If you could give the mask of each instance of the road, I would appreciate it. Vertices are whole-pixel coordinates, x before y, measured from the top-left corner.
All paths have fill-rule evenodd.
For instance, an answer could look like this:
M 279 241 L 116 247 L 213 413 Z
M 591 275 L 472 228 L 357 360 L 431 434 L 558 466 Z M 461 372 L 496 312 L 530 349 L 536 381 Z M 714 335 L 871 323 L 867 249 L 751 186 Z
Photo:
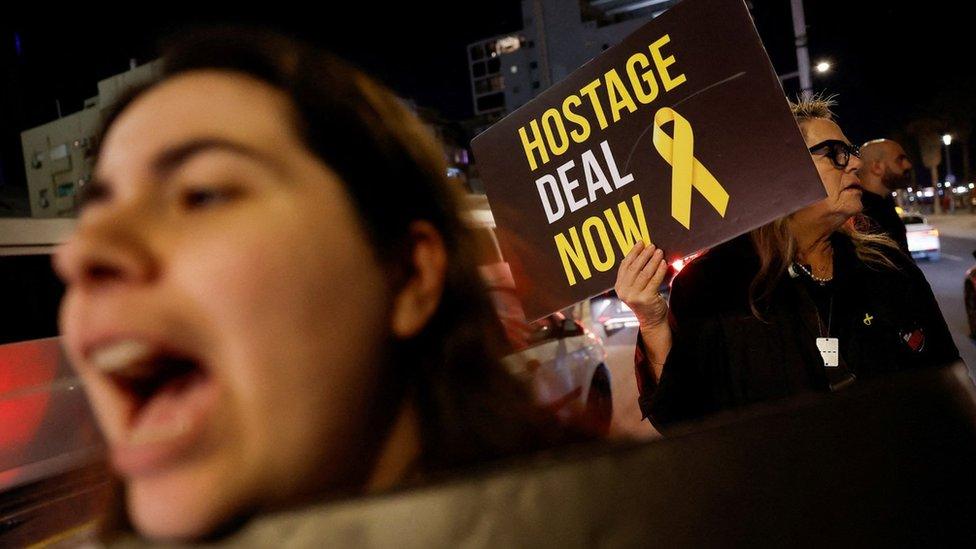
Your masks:
M 637 400 L 638 391 L 633 369 L 634 361 L 634 348 L 637 336 L 637 328 L 627 328 L 609 337 L 605 337 L 601 330 L 597 332 L 604 340 L 608 354 L 607 365 L 611 375 L 611 386 L 614 410 L 610 436 L 625 438 L 637 438 L 641 439 L 657 437 L 657 433 L 650 424 L 642 419 Z
M 976 215 L 932 216 L 929 221 L 941 231 L 942 259 L 934 262 L 920 261 L 919 265 L 928 280 L 939 303 L 960 354 L 969 367 L 971 377 L 976 378 L 976 342 L 968 337 L 968 327 L 963 298 L 963 279 L 965 271 L 976 263 L 972 254 L 976 247 Z M 633 369 L 633 352 L 637 334 L 636 329 L 626 329 L 607 338 L 599 328 L 593 328 L 604 340 L 608 353 L 607 365 L 611 373 L 614 413 L 611 435 L 617 437 L 654 438 L 657 434 L 647 421 L 642 421 L 636 399 L 637 389 Z
M 976 378 L 976 343 L 968 335 L 968 327 L 963 298 L 963 283 L 965 272 L 976 263 L 972 255 L 976 247 L 976 216 L 965 214 L 956 216 L 931 216 L 929 222 L 940 230 L 941 236 L 942 255 L 940 260 L 935 262 L 920 261 L 919 265 L 929 282 L 938 301 L 961 356 L 969 368 L 971 377 Z

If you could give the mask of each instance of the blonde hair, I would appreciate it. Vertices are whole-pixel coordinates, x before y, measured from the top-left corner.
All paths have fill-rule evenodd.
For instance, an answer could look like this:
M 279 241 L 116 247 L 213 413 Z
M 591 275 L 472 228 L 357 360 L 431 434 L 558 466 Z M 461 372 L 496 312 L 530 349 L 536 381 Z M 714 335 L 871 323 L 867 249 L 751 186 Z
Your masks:
M 751 311 L 757 319 L 763 320 L 759 305 L 769 298 L 775 287 L 797 256 L 797 241 L 788 227 L 792 214 L 753 230 L 750 235 L 754 247 L 759 257 L 760 267 L 749 286 L 749 303 Z M 887 236 L 866 231 L 866 218 L 860 215 L 854 215 L 838 230 L 850 239 L 858 259 L 871 267 L 878 268 L 899 269 L 887 254 L 892 252 L 901 253 L 896 243 Z M 818 95 L 808 99 L 799 99 L 795 102 L 790 102 L 790 107 L 802 132 L 804 122 L 814 119 L 835 120 L 831 108 L 837 104 L 833 96 Z
M 798 97 L 796 102 L 790 102 L 790 108 L 798 124 L 813 119 L 819 119 L 834 120 L 835 118 L 832 108 L 837 105 L 836 99 L 836 95 L 825 96 L 822 94 L 817 94 L 808 99 L 803 99 Z

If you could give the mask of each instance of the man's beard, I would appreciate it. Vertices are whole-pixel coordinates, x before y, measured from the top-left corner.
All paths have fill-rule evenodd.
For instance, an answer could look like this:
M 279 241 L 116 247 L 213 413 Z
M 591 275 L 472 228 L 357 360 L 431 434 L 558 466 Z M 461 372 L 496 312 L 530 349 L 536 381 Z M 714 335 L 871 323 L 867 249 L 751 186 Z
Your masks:
M 912 183 L 911 170 L 907 170 L 901 174 L 887 171 L 882 179 L 883 184 L 890 190 L 895 190 L 907 188 Z

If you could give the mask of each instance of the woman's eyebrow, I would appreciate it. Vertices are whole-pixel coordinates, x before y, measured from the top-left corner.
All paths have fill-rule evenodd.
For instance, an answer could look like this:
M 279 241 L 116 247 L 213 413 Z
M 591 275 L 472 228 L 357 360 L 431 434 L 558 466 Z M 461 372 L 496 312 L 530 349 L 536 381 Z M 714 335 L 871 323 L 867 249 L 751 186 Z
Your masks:
M 157 178 L 162 179 L 170 174 L 193 157 L 199 154 L 209 152 L 228 152 L 253 159 L 264 164 L 273 169 L 278 170 L 278 163 L 264 153 L 253 148 L 248 145 L 221 137 L 202 137 L 185 141 L 165 149 L 157 155 L 151 164 L 152 171 Z

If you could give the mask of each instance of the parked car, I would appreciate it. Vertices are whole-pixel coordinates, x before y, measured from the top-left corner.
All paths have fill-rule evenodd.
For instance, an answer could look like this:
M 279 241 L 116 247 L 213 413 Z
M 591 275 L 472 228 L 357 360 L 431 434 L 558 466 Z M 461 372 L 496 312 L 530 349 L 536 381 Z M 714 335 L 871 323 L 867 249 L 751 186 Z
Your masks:
M 606 336 L 610 337 L 625 329 L 639 327 L 639 322 L 636 316 L 629 306 L 621 300 L 612 292 L 591 299 L 591 313 L 596 320 L 595 325 L 601 326 Z
M 969 336 L 976 339 L 976 266 L 974 266 L 966 272 L 964 284 L 964 297 L 969 329 Z M 976 250 L 972 254 L 976 259 Z
M 902 220 L 905 224 L 909 251 L 913 258 L 919 259 L 922 258 L 932 261 L 936 261 L 940 259 L 940 245 L 939 230 L 928 224 L 926 219 L 922 216 L 914 214 L 902 215 Z
M 611 337 L 626 329 L 639 327 L 639 321 L 634 313 L 627 304 L 617 298 L 613 290 L 591 298 L 591 313 L 594 320 L 593 327 L 602 329 L 604 337 Z M 673 261 L 668 267 L 668 272 L 659 290 L 664 297 L 668 298 L 671 283 L 684 267 L 704 252 L 704 249 Z
M 479 269 L 512 348 L 512 353 L 504 359 L 505 366 L 531 388 L 538 403 L 550 409 L 564 421 L 582 423 L 595 432 L 608 432 L 612 417 L 612 396 L 609 370 L 605 364 L 607 353 L 601 339 L 588 329 L 587 307 L 582 303 L 534 322 L 528 322 L 517 295 L 510 267 L 504 260 L 494 231 L 495 224 L 485 196 L 470 196 L 465 220 L 475 233 L 479 258 Z

